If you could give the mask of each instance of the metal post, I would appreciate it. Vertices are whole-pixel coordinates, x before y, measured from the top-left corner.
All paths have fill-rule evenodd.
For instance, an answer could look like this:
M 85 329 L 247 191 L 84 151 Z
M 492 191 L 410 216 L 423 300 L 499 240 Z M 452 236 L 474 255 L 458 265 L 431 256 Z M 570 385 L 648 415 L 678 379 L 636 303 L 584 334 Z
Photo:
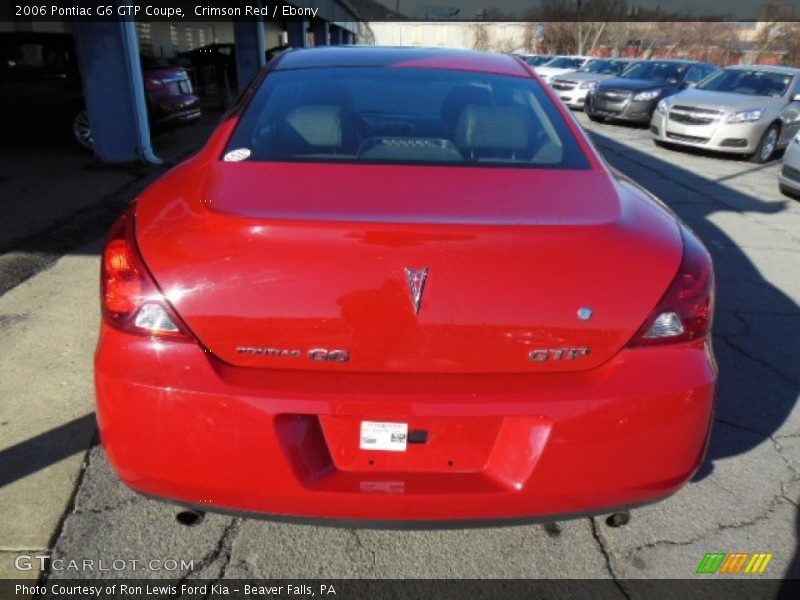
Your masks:
M 234 21 L 234 30 L 236 61 L 238 84 L 240 92 L 246 88 L 266 62 L 265 57 L 265 40 L 263 18 L 255 18 L 248 21 Z
M 95 22 L 74 22 L 73 26 L 80 69 L 84 84 L 85 98 L 96 154 L 101 161 L 109 163 L 126 163 L 140 161 L 158 164 L 162 162 L 155 154 L 152 148 L 135 22 L 116 20 Z

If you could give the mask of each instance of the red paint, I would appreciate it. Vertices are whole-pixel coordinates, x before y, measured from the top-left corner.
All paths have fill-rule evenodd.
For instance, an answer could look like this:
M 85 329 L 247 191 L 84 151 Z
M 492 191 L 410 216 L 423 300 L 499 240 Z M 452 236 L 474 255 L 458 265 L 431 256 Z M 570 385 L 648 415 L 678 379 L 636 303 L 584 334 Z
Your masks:
M 533 169 L 323 164 L 225 163 L 218 159 L 236 123 L 233 117 L 221 125 L 204 150 L 150 187 L 136 202 L 133 251 L 160 294 L 158 298 L 195 340 L 191 343 L 144 337 L 108 319 L 103 322 L 96 360 L 98 414 L 105 450 L 123 481 L 139 491 L 188 503 L 270 514 L 361 519 L 423 520 L 525 517 L 593 511 L 659 499 L 677 490 L 695 471 L 705 450 L 713 407 L 716 373 L 706 332 L 691 340 L 648 347 L 628 346 L 674 282 L 684 257 L 681 225 L 663 207 L 631 183 L 614 178 L 570 117 L 568 121 L 590 157 L 591 171 Z M 360 450 L 358 429 L 362 420 L 401 422 L 429 432 L 429 440 L 399 453 Z M 415 312 L 404 268 L 429 269 L 418 316 Z M 349 350 L 349 362 L 308 360 L 307 351 L 317 348 Z M 237 346 L 299 350 L 299 357 L 239 354 Z M 531 350 L 551 350 L 547 361 L 530 361 Z M 576 318 L 582 305 L 594 310 L 588 322 Z M 591 348 L 572 359 L 559 348 Z M 698 264 L 710 274 L 710 260 L 703 252 Z

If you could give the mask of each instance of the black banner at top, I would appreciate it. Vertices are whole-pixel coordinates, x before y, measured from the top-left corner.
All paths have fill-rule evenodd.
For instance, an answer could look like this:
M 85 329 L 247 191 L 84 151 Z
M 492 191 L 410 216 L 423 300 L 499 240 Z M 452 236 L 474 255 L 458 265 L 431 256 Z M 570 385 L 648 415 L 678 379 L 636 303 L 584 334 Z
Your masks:
M 273 0 L 1 0 L 0 5 L 0 21 L 35 22 L 40 21 L 111 20 L 112 19 L 177 22 L 262 19 L 279 21 L 322 19 L 336 21 L 453 21 L 470 22 L 483 21 L 540 22 L 571 21 L 800 21 L 800 0 L 642 0 L 297 0 L 293 1 Z

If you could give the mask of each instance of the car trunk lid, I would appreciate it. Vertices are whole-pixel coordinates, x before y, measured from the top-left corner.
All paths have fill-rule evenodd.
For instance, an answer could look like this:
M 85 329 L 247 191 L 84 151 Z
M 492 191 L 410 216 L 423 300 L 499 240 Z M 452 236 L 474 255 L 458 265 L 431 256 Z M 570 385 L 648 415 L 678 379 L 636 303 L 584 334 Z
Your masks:
M 603 171 L 278 163 L 215 163 L 179 170 L 154 192 L 139 199 L 136 234 L 142 255 L 163 291 L 201 343 L 222 360 L 235 365 L 287 369 L 320 369 L 374 372 L 511 373 L 593 369 L 616 354 L 636 332 L 675 274 L 681 255 L 680 235 L 663 210 L 641 200 Z M 412 271 L 426 272 L 417 312 Z

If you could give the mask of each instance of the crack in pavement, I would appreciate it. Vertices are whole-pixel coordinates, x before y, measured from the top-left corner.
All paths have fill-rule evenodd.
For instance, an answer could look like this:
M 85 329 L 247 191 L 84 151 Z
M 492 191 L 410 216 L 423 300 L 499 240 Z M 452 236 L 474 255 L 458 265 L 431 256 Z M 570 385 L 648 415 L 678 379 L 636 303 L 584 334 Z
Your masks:
M 215 577 L 209 583 L 215 583 L 224 578 L 231 560 L 233 544 L 240 530 L 242 523 L 242 518 L 232 518 L 230 523 L 226 526 L 215 546 L 201 558 L 199 564 L 195 565 L 193 564 L 191 569 L 178 580 L 177 590 L 180 590 L 182 584 L 191 579 L 194 575 L 198 575 L 202 576 L 204 570 L 210 567 L 221 557 L 223 561 Z M 170 598 L 176 599 L 183 598 L 182 594 L 170 595 Z M 208 594 L 210 594 L 211 586 L 209 586 L 209 593 L 203 598 L 208 598 Z
M 764 510 L 751 519 L 729 524 L 717 523 L 715 527 L 707 529 L 698 535 L 684 540 L 671 540 L 665 539 L 652 541 L 635 547 L 626 552 L 626 558 L 630 558 L 640 551 L 661 546 L 684 546 L 691 545 L 706 538 L 711 535 L 731 529 L 737 529 L 749 527 L 769 518 L 779 505 L 784 501 L 797 506 L 796 502 L 787 497 L 786 486 L 800 481 L 800 472 L 783 454 L 783 448 L 773 436 L 765 434 L 751 428 L 715 417 L 715 422 L 745 431 L 752 434 L 766 437 L 772 441 L 773 448 L 792 474 L 789 480 L 783 480 L 779 481 L 780 490 L 772 498 Z
M 767 361 L 751 353 L 733 341 L 733 339 L 747 336 L 747 334 L 726 334 L 724 335 L 716 334 L 715 338 L 723 341 L 732 349 L 744 357 L 771 371 L 787 383 L 793 386 L 800 386 L 800 381 L 794 379 Z
M 612 564 L 612 556 L 610 551 L 606 545 L 599 531 L 595 517 L 589 517 L 590 528 L 593 537 L 600 551 L 604 558 L 606 569 L 622 595 L 629 600 L 633 600 L 633 595 L 625 586 L 624 582 L 617 576 Z
M 76 509 L 71 513 L 74 515 L 80 515 L 89 513 L 96 514 L 100 514 L 113 511 L 142 501 L 146 498 L 138 495 L 99 507 L 94 507 L 86 509 Z
M 78 493 L 82 486 L 85 477 L 91 462 L 92 449 L 99 443 L 99 436 L 96 428 L 88 446 L 84 452 L 84 457 L 69 500 L 66 509 L 63 514 L 49 541 L 47 551 L 51 554 L 58 541 L 61 537 L 67 520 L 76 510 L 76 502 Z M 52 561 L 47 561 L 46 567 L 41 572 L 37 581 L 40 584 L 45 582 L 51 574 Z
M 796 438 L 800 437 L 800 434 L 790 434 L 778 436 L 772 435 L 766 432 L 761 432 L 757 430 L 719 417 L 715 417 L 715 422 L 734 428 L 749 432 L 756 435 L 765 437 L 771 441 L 774 449 L 780 458 L 792 474 L 792 477 L 787 481 L 782 480 L 779 482 L 781 486 L 781 495 L 795 505 L 794 501 L 785 496 L 785 486 L 800 481 L 800 469 L 788 457 L 784 455 L 784 449 L 779 440 L 781 439 Z
M 377 554 L 374 548 L 365 546 L 357 529 L 348 529 L 348 531 L 351 535 L 355 543 L 357 548 L 364 550 L 364 549 L 368 550 L 371 557 L 371 567 L 376 569 L 378 565 Z

